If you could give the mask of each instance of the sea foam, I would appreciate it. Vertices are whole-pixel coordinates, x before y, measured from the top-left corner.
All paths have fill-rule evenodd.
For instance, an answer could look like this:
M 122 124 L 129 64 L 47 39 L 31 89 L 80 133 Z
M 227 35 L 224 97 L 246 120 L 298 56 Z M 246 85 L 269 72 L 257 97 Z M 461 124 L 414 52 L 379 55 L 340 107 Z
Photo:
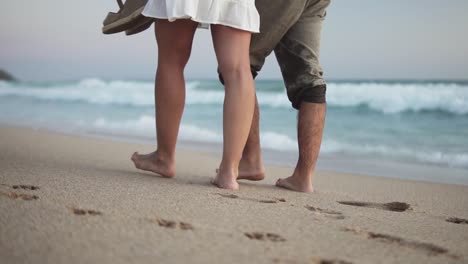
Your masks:
M 398 146 L 382 144 L 354 144 L 350 142 L 339 141 L 335 139 L 324 138 L 321 149 L 321 154 L 329 154 L 366 155 L 370 157 L 383 156 L 406 160 L 410 159 L 415 161 L 424 162 L 452 167 L 468 168 L 468 152 L 446 152 L 431 150 L 419 150 Z M 154 116 L 144 115 L 132 120 L 113 121 L 102 118 L 96 119 L 91 125 L 96 131 L 106 134 L 116 134 L 116 133 L 130 137 L 137 137 L 155 140 L 155 121 Z M 221 143 L 223 139 L 222 132 L 192 124 L 181 124 L 179 135 L 179 140 L 196 142 Z M 297 139 L 285 134 L 271 131 L 261 131 L 260 137 L 262 148 L 272 150 L 292 152 L 297 152 Z M 89 128 L 89 124 L 79 124 Z
M 468 115 L 468 85 L 456 83 L 409 83 L 367 82 L 355 83 L 329 82 L 327 90 L 327 101 L 329 107 L 336 107 L 349 108 L 366 106 L 371 110 L 388 114 L 412 111 L 416 112 L 425 111 L 442 111 L 453 114 L 460 115 Z M 46 84 L 0 82 L 0 97 L 13 96 L 27 97 L 40 100 L 48 100 L 69 102 L 74 101 L 92 104 L 107 104 L 128 105 L 138 107 L 148 107 L 154 105 L 154 86 L 153 82 L 121 81 L 106 81 L 98 79 L 86 79 L 77 82 Z M 191 105 L 223 105 L 224 91 L 221 85 L 208 89 L 203 86 L 203 82 L 186 82 L 186 104 Z M 291 109 L 291 105 L 284 91 L 273 91 L 266 89 L 257 89 L 257 97 L 261 107 L 282 108 Z

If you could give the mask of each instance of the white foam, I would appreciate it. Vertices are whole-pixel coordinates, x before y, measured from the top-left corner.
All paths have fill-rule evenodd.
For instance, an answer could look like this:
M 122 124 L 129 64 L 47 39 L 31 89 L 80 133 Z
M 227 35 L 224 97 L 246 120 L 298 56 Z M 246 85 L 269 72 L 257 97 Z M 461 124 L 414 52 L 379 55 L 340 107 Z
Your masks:
M 350 142 L 344 142 L 328 138 L 324 138 L 321 148 L 321 154 L 329 154 L 338 153 L 350 155 L 366 155 L 398 158 L 399 159 L 407 159 L 452 167 L 457 167 L 468 168 L 468 153 L 445 153 L 434 150 L 418 150 L 395 146 L 380 144 L 381 145 L 363 144 L 353 144 Z M 75 123 L 81 127 L 91 128 L 103 133 L 116 135 L 117 134 L 132 137 L 148 138 L 155 139 L 155 120 L 153 116 L 143 115 L 136 119 L 130 120 L 116 121 L 99 118 L 90 124 L 83 121 Z M 223 139 L 222 132 L 206 128 L 203 128 L 193 124 L 182 124 L 179 133 L 179 139 L 196 142 L 221 143 Z M 263 149 L 267 149 L 280 151 L 297 152 L 297 140 L 287 135 L 270 131 L 265 131 L 260 133 L 261 144 Z
M 262 148 L 270 149 L 275 150 L 292 151 L 296 151 L 297 149 L 297 141 L 283 134 L 272 132 L 267 132 L 262 132 L 260 135 L 261 144 Z
M 120 104 L 143 105 L 149 105 L 154 104 L 153 94 L 153 88 L 152 84 L 143 82 L 137 82 L 117 81 L 107 82 L 97 79 L 86 79 L 76 83 L 72 83 L 57 85 L 42 86 L 38 85 L 31 85 L 26 83 L 14 84 L 13 83 L 1 84 L 0 89 L 0 96 L 18 96 L 31 97 L 36 99 L 66 101 L 80 101 L 95 104 Z
M 363 83 L 337 83 L 329 82 L 327 90 L 327 101 L 329 106 L 342 107 L 353 107 L 364 105 L 374 110 L 386 113 L 395 113 L 407 111 L 440 110 L 457 114 L 468 114 L 468 86 L 454 83 L 373 83 L 369 82 Z M 111 104 L 141 106 L 154 106 L 154 86 L 152 82 L 119 81 L 105 81 L 98 79 L 86 79 L 78 82 L 64 84 L 44 85 L 21 83 L 0 82 L 0 96 L 21 96 L 44 100 L 77 101 L 94 104 Z M 201 82 L 186 82 L 186 105 L 208 104 L 223 105 L 224 93 L 222 86 L 212 89 L 201 89 Z M 259 105 L 276 108 L 290 108 L 291 106 L 284 91 L 262 91 L 257 91 Z
M 112 121 L 104 118 L 99 118 L 94 121 L 91 125 L 91 127 L 98 130 L 98 131 L 112 134 L 117 133 L 124 135 L 135 136 L 139 137 L 148 138 L 154 137 L 155 133 L 155 121 L 154 117 L 144 115 L 135 120 Z M 78 125 L 87 127 L 89 125 L 84 122 L 79 120 Z
M 222 143 L 223 138 L 221 133 L 204 128 L 200 128 L 200 127 L 194 125 L 190 125 L 182 124 L 180 128 L 179 134 L 179 138 L 183 140 L 187 140 L 199 142 L 205 142 Z
M 112 134 L 117 134 L 147 138 L 154 138 L 156 133 L 155 124 L 155 118 L 152 116 L 144 115 L 134 120 L 115 121 L 111 121 L 103 118 L 99 118 L 92 123 L 91 126 L 101 132 Z M 218 143 L 222 142 L 222 134 L 206 129 L 191 125 L 181 124 L 179 132 L 179 139 L 184 140 L 189 140 L 199 142 L 209 142 Z M 81 121 L 77 124 L 81 126 L 86 126 L 85 122 Z
M 327 139 L 322 142 L 321 152 L 326 153 L 344 153 L 358 156 L 362 154 L 367 155 L 380 155 L 384 157 L 391 157 L 401 159 L 410 159 L 422 162 L 437 164 L 452 167 L 459 167 L 468 168 L 468 153 L 445 153 L 435 150 L 419 150 L 389 145 L 353 144 L 346 142 L 341 142 L 331 139 Z
M 96 119 L 90 126 L 102 132 L 113 134 L 118 133 L 118 134 L 148 138 L 153 138 L 155 134 L 155 120 L 153 116 L 143 115 L 138 118 L 133 120 L 113 121 L 102 118 Z M 189 124 L 181 124 L 179 132 L 179 139 L 184 140 L 188 140 L 198 142 L 222 143 L 223 138 L 222 131 L 216 131 Z M 261 134 L 261 143 L 264 148 L 276 150 L 297 150 L 297 142 L 286 135 L 273 132 L 265 132 Z M 88 125 L 83 121 L 77 121 L 76 124 L 83 127 Z
M 348 107 L 366 105 L 372 109 L 386 113 L 394 113 L 406 111 L 437 110 L 442 110 L 458 114 L 468 114 L 468 86 L 456 84 L 448 84 L 434 83 L 422 84 L 418 83 L 412 84 L 408 84 L 368 83 L 363 83 L 359 84 L 351 83 L 329 83 L 327 90 L 327 100 L 330 105 Z

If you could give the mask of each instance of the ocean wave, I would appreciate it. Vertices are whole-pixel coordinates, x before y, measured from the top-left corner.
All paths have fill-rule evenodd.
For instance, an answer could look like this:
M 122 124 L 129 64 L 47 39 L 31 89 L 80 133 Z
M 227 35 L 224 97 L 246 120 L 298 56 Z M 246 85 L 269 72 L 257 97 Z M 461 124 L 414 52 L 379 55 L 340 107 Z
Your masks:
M 411 160 L 425 163 L 429 163 L 451 167 L 468 168 L 468 153 L 446 153 L 436 150 L 426 150 L 406 148 L 380 144 L 381 145 L 359 144 L 352 144 L 345 142 L 341 142 L 329 139 L 322 142 L 321 152 L 326 153 L 342 153 L 356 155 L 360 155 L 377 156 L 389 158 L 389 157 L 401 160 Z
M 149 105 L 155 102 L 152 96 L 148 96 L 152 92 L 153 86 L 149 83 L 142 82 L 114 81 L 108 82 L 98 79 L 86 79 L 75 83 L 71 83 L 42 85 L 34 85 L 26 83 L 6 83 L 0 85 L 0 96 L 18 96 L 27 97 L 44 100 L 63 101 L 76 101 L 94 104 L 122 104 Z
M 155 126 L 155 117 L 145 115 L 133 120 L 114 121 L 103 118 L 96 119 L 91 125 L 92 127 L 100 132 L 104 132 L 110 134 L 117 134 L 129 136 L 134 136 L 142 138 L 155 138 L 156 131 Z M 222 134 L 216 132 L 208 129 L 202 128 L 193 125 L 181 124 L 179 131 L 179 139 L 184 140 L 189 140 L 198 142 L 221 143 L 222 141 Z M 80 122 L 80 126 L 87 125 L 82 122 Z
M 441 110 L 456 114 L 468 114 L 468 86 L 454 83 L 407 83 L 395 83 L 391 84 L 383 83 L 362 83 L 358 84 L 350 83 L 330 83 L 327 89 L 327 101 L 331 106 L 352 107 L 361 105 L 365 105 L 372 109 L 386 113 L 396 113 L 408 111 L 434 111 Z
M 273 150 L 292 151 L 296 151 L 297 149 L 297 141 L 294 139 L 286 135 L 274 132 L 268 131 L 260 133 L 260 139 L 262 148 L 270 149 Z
M 155 119 L 153 116 L 143 115 L 136 119 L 130 120 L 111 120 L 104 118 L 98 118 L 90 124 L 87 124 L 83 121 L 76 122 L 78 126 L 90 127 L 94 130 L 108 134 L 131 136 L 134 136 L 147 139 L 155 137 Z M 222 132 L 209 129 L 190 124 L 181 124 L 178 138 L 181 140 L 212 143 L 222 143 L 223 137 Z M 275 150 L 297 150 L 297 141 L 285 135 L 269 131 L 261 133 L 261 143 L 263 148 Z
M 380 83 L 376 82 L 348 83 L 338 83 L 330 82 L 327 89 L 327 100 L 329 107 L 338 107 L 351 108 L 365 106 L 374 111 L 385 113 L 398 113 L 410 111 L 418 112 L 425 111 L 440 111 L 460 115 L 468 115 L 468 85 L 455 83 Z M 154 106 L 153 82 L 122 81 L 105 81 L 98 79 L 85 79 L 78 82 L 55 84 L 37 84 L 0 82 L 0 97 L 11 96 L 17 96 L 28 97 L 41 100 L 64 101 L 75 101 L 92 104 L 111 104 L 137 106 Z M 186 83 L 186 105 L 201 105 L 205 104 L 222 105 L 224 98 L 224 92 L 221 86 L 210 89 L 204 89 L 203 82 L 192 81 Z M 275 91 L 265 88 L 257 90 L 257 97 L 260 105 L 264 107 L 279 108 L 290 108 L 291 105 L 284 91 Z
M 410 160 L 452 167 L 468 168 L 468 153 L 445 153 L 435 150 L 424 150 L 393 146 L 381 144 L 380 145 L 360 143 L 356 144 L 325 138 L 320 149 L 322 154 L 334 154 L 361 155 L 388 158 L 394 158 L 402 160 Z M 155 139 L 155 120 L 153 116 L 143 115 L 138 118 L 130 120 L 110 120 L 103 118 L 99 118 L 88 124 L 80 122 L 80 126 L 90 127 L 95 131 L 107 134 L 122 135 L 132 137 L 151 139 Z M 192 124 L 182 124 L 179 133 L 179 140 L 198 142 L 215 143 L 222 143 L 223 137 L 222 132 Z M 262 131 L 260 135 L 262 148 L 272 150 L 280 151 L 297 152 L 297 140 L 288 135 L 271 131 Z
M 85 79 L 80 82 L 60 84 L 44 84 L 14 83 L 4 82 L 0 83 L 0 96 L 17 96 L 35 98 L 33 99 L 60 101 L 73 101 L 94 104 L 110 104 L 140 106 L 154 106 L 154 84 L 150 82 L 120 81 L 105 81 L 98 79 Z M 221 86 L 216 90 L 196 89 L 200 86 L 200 82 L 194 81 L 186 82 L 186 104 L 190 105 L 207 104 L 222 105 L 224 98 L 224 91 Z M 274 107 L 282 106 L 288 100 L 283 93 L 263 92 L 259 92 L 259 104 L 268 105 Z

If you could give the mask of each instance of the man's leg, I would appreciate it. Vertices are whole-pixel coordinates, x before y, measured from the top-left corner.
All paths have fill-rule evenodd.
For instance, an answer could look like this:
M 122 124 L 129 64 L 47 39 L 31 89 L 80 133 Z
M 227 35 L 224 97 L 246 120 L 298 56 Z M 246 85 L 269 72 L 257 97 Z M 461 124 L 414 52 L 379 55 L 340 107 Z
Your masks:
M 259 129 L 259 110 L 258 101 L 255 97 L 255 103 L 253 119 L 247 141 L 242 154 L 242 158 L 239 165 L 239 174 L 238 179 L 242 179 L 256 181 L 263 180 L 265 175 L 265 171 L 262 160 Z
M 303 11 L 306 0 L 290 0 L 286 1 L 256 0 L 255 3 L 260 16 L 260 34 L 253 34 L 250 46 L 250 57 L 251 69 L 254 75 L 261 70 L 266 58 L 274 49 L 293 24 L 300 18 Z M 256 100 L 253 119 L 251 128 L 247 142 L 243 152 L 239 168 L 239 175 L 238 179 L 242 179 L 256 181 L 264 179 L 265 171 L 262 160 L 260 143 L 259 128 L 259 110 L 258 101 Z
M 293 175 L 285 179 L 278 179 L 276 186 L 302 192 L 313 192 L 313 176 L 317 159 L 319 154 L 321 144 L 326 112 L 326 103 L 315 103 L 301 102 L 300 109 L 298 115 L 298 136 L 299 158 L 295 169 Z
M 323 76 L 323 72 L 319 62 L 319 54 L 322 24 L 326 13 L 326 8 L 329 4 L 330 0 L 318 0 L 316 1 L 309 1 L 299 20 L 293 25 L 282 39 L 275 49 L 275 54 L 281 69 L 288 95 L 293 107 L 299 110 L 298 119 L 298 136 L 299 158 L 293 175 L 285 179 L 278 179 L 276 186 L 302 192 L 313 192 L 312 181 L 322 139 L 326 110 L 325 98 L 326 86 Z

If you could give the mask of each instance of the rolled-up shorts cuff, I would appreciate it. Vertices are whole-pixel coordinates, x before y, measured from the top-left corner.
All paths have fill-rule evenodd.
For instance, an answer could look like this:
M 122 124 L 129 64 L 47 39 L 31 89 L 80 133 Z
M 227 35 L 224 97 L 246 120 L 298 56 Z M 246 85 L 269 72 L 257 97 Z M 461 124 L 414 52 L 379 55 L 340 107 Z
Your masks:
M 324 81 L 323 84 L 313 85 L 305 87 L 304 87 L 294 96 L 289 96 L 289 98 L 292 104 L 292 107 L 298 110 L 299 110 L 302 102 L 313 103 L 321 104 L 326 103 L 326 85 Z

